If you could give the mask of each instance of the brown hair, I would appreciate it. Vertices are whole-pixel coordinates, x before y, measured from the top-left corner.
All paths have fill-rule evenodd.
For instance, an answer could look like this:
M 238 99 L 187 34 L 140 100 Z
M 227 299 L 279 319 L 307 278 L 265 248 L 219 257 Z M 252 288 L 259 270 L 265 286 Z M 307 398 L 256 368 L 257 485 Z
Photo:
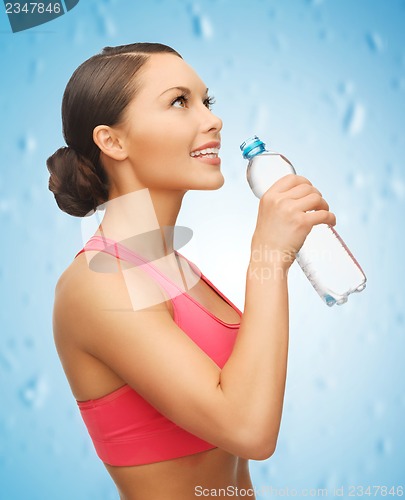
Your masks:
M 66 87 L 62 102 L 62 116 L 63 134 L 67 147 L 60 148 L 47 159 L 47 167 L 50 173 L 49 188 L 53 193 L 60 209 L 73 216 L 84 216 L 93 211 L 108 199 L 108 178 L 100 159 L 100 150 L 93 140 L 93 131 L 96 126 L 101 125 L 113 126 L 119 123 L 127 106 L 133 99 L 138 89 L 134 77 L 153 53 L 171 53 L 181 57 L 173 48 L 157 43 L 135 43 L 114 47 L 105 47 L 101 52 L 82 63 L 73 74 Z

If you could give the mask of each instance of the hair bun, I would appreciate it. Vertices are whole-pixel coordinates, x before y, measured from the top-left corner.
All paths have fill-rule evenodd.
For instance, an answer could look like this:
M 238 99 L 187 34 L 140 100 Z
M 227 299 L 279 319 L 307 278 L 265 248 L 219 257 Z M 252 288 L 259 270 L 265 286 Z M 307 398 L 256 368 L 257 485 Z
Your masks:
M 108 199 L 108 187 L 104 179 L 101 179 L 94 164 L 88 159 L 79 153 L 71 147 L 61 147 L 54 154 L 47 159 L 47 168 L 50 173 L 49 184 L 49 190 L 53 192 L 55 197 L 56 202 L 60 209 L 71 215 L 82 217 L 86 215 Z

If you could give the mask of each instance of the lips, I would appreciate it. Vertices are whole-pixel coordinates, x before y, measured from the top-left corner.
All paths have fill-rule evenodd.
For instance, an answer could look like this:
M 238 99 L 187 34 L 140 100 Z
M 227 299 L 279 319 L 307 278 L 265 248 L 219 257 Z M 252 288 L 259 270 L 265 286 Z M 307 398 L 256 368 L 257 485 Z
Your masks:
M 218 156 L 219 148 L 206 148 L 206 149 L 194 151 L 189 154 L 193 157 L 199 156 L 202 156 L 210 158 L 214 158 Z
M 216 158 L 218 157 L 218 155 L 220 147 L 220 143 L 217 141 L 212 141 L 212 142 L 204 144 L 197 149 L 191 152 L 189 156 L 195 157 Z

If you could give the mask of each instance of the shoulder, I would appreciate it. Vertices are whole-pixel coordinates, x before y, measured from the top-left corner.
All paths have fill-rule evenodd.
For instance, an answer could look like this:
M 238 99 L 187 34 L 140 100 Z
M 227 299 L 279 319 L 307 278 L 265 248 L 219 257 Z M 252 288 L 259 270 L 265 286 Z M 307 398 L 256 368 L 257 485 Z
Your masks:
M 116 259 L 107 255 L 104 262 L 108 265 L 103 267 L 92 260 L 97 252 L 91 252 L 89 251 L 76 257 L 73 261 L 60 277 L 55 288 L 55 305 L 59 304 L 80 307 L 84 306 L 89 307 L 95 306 L 99 301 L 104 299 L 108 300 L 108 291 L 115 292 L 124 291 L 125 283 L 123 273 L 119 271 Z
M 90 335 L 94 334 L 91 326 L 97 324 L 100 314 L 110 312 L 134 312 L 148 309 L 156 311 L 165 311 L 172 315 L 172 305 L 165 291 L 146 273 L 141 269 L 127 264 L 107 254 L 96 261 L 91 259 L 98 253 L 90 251 L 77 256 L 59 278 L 55 288 L 53 323 L 55 337 L 69 336 L 71 338 L 78 337 L 78 340 L 84 340 L 86 331 Z

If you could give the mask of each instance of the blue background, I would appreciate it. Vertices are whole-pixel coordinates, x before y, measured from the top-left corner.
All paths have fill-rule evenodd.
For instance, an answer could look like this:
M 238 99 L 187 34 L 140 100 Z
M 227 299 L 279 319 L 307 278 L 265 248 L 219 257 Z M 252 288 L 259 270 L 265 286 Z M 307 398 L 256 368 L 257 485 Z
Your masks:
M 273 493 L 257 497 L 268 498 L 296 489 L 298 498 L 305 496 L 301 488 L 328 488 L 329 496 L 342 485 L 347 498 L 350 485 L 400 486 L 405 484 L 405 448 L 404 335 L 405 311 L 404 274 L 405 142 L 404 129 L 405 103 L 405 2 L 401 0 L 269 0 L 131 1 L 83 0 L 69 13 L 36 28 L 13 34 L 4 11 L 0 13 L 1 83 L 0 102 L 1 121 L 0 218 L 2 241 L 0 247 L 1 325 L 0 348 L 0 498 L 40 500 L 119 499 L 114 485 L 94 451 L 54 349 L 51 317 L 55 282 L 82 245 L 82 222 L 59 211 L 47 186 L 46 158 L 62 145 L 60 106 L 65 85 L 76 66 L 105 46 L 142 41 L 157 41 L 174 46 L 200 74 L 218 100 L 213 110 L 224 119 L 222 158 L 226 183 L 220 191 L 187 193 L 178 222 L 195 230 L 192 241 L 181 250 L 242 309 L 245 277 L 258 203 L 247 186 L 239 144 L 254 133 L 290 159 L 297 169 L 319 188 L 337 216 L 337 229 L 363 267 L 369 280 L 366 290 L 341 307 L 326 308 L 295 263 L 290 273 L 291 337 L 285 404 L 277 451 L 267 462 L 251 462 L 253 481 L 257 489 L 273 486 Z

